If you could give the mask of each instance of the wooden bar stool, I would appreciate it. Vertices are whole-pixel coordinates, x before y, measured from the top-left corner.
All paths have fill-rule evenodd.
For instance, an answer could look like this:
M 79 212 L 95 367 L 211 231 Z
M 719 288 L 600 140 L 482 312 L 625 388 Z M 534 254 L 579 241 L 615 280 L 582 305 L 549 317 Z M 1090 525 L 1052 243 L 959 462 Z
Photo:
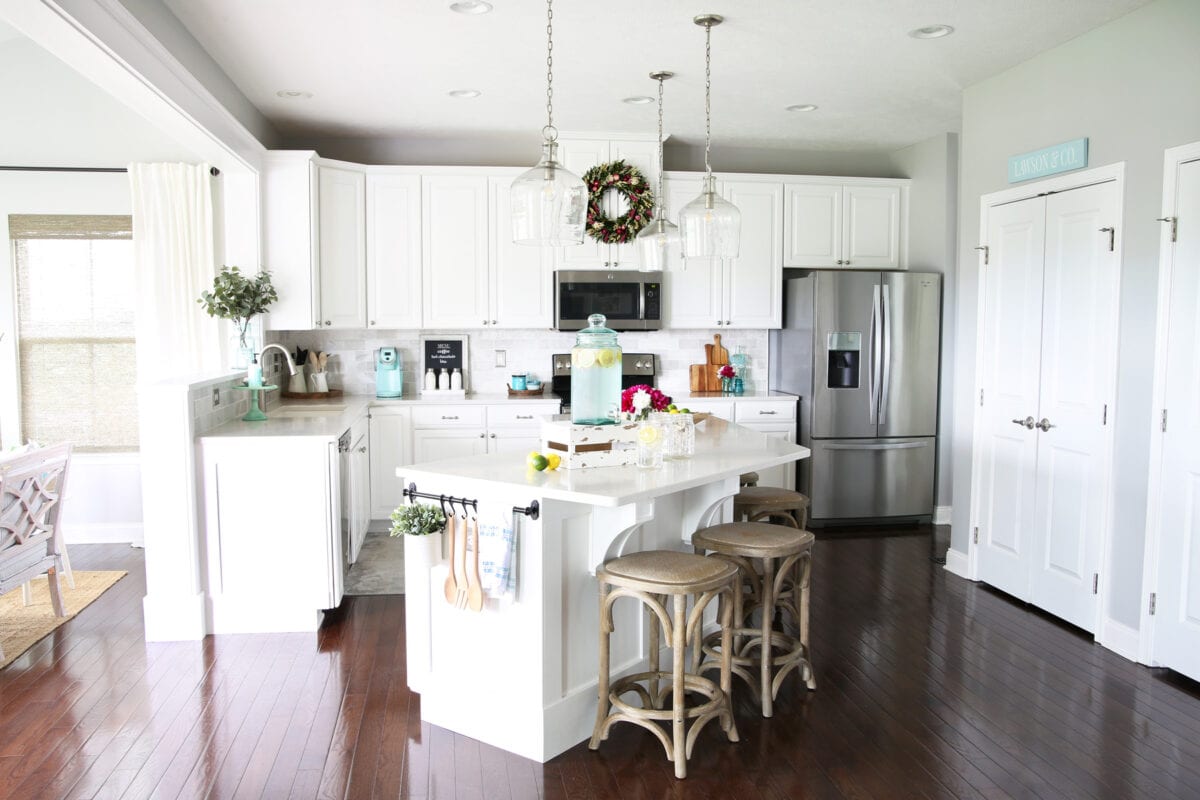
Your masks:
M 746 681 L 759 700 L 764 717 L 772 717 L 774 700 L 785 677 L 793 670 L 798 670 L 810 691 L 816 688 L 809 646 L 809 593 L 814 536 L 810 532 L 759 522 L 733 522 L 709 527 L 694 533 L 692 542 L 697 553 L 712 552 L 710 559 L 723 561 L 738 566 L 741 591 L 734 593 L 732 671 Z M 725 639 L 711 635 L 704 638 L 703 653 L 718 661 L 727 653 Z M 789 614 L 798 633 L 794 634 L 773 626 L 777 609 Z M 760 613 L 759 626 L 753 627 L 748 623 L 756 611 Z M 712 662 L 706 662 L 701 671 L 712 669 Z M 751 673 L 756 667 L 757 678 Z
M 757 472 L 752 471 L 739 475 L 739 485 L 742 487 L 757 486 L 759 476 Z
M 802 530 L 806 529 L 810 499 L 805 495 L 796 491 L 771 487 L 745 486 L 734 497 L 734 520 L 758 521 L 764 519 L 777 519 L 790 526 Z
M 676 778 L 685 778 L 687 762 L 699 732 L 708 721 L 717 717 L 730 742 L 739 741 L 730 703 L 733 602 L 736 567 L 720 560 L 674 551 L 646 551 L 611 560 L 596 571 L 600 589 L 599 698 L 596 721 L 589 748 L 596 751 L 615 723 L 625 720 L 650 730 L 663 745 L 669 760 L 674 762 Z M 649 669 L 611 681 L 609 640 L 614 628 L 612 607 L 619 597 L 631 597 L 645 605 L 649 618 Z M 715 598 L 719 598 L 720 631 L 714 634 L 721 643 L 718 662 L 708 668 L 720 670 L 719 686 L 696 670 L 685 671 L 687 643 L 699 640 L 704 609 Z M 659 627 L 671 643 L 673 662 L 670 671 L 659 668 Z M 708 698 L 706 702 L 688 706 L 686 695 L 693 692 Z M 640 706 L 627 702 L 621 695 L 632 692 L 639 696 Z M 670 738 L 658 722 L 671 721 Z M 697 596 L 690 614 L 687 610 L 688 595 Z M 667 597 L 672 598 L 672 610 L 668 612 Z M 685 726 L 688 719 L 694 720 L 689 730 Z

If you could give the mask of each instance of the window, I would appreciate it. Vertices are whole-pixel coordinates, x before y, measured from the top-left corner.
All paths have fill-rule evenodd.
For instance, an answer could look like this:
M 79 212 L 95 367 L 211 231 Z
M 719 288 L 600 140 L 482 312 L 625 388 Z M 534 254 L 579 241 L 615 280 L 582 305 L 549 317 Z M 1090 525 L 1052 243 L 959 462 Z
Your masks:
M 16 269 L 18 356 L 22 439 L 47 444 L 69 441 L 81 452 L 129 451 L 138 449 L 134 331 L 134 265 L 130 216 L 65 216 L 13 215 L 8 218 Z

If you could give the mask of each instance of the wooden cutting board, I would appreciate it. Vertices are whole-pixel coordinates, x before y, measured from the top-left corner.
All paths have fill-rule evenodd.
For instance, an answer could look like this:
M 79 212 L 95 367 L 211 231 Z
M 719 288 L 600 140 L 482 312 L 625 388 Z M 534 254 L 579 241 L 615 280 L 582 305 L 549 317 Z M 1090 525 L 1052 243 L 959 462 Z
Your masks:
M 728 351 L 721 343 L 721 334 L 714 334 L 714 344 L 712 347 L 712 356 L 709 360 L 709 363 L 721 365 L 729 364 L 729 355 Z

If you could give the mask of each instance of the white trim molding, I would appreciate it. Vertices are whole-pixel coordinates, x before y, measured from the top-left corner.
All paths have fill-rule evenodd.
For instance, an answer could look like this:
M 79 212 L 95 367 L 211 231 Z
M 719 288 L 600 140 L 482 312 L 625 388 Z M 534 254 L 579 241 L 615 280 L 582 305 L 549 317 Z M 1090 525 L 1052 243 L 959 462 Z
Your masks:
M 937 525 L 950 525 L 952 518 L 952 506 L 945 505 L 943 506 L 935 506 L 933 511 L 932 520 L 932 524 Z
M 139 523 L 91 523 L 63 524 L 63 534 L 66 545 L 81 544 L 98 544 L 123 543 L 138 547 L 144 546 L 143 524 Z
M 1127 659 L 1134 661 L 1138 661 L 1141 637 L 1138 630 L 1110 618 L 1103 618 L 1096 640 L 1100 644 Z
M 960 577 L 971 580 L 971 578 L 968 574 L 968 558 L 967 554 L 961 551 L 951 548 L 946 551 L 944 568 L 949 572 Z

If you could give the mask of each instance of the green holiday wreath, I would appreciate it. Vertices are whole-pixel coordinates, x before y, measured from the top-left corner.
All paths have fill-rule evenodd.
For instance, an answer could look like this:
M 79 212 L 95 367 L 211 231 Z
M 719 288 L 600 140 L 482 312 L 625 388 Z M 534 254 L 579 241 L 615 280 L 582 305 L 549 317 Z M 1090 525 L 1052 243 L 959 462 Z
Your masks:
M 639 170 L 621 160 L 591 167 L 583 176 L 589 196 L 586 231 L 589 236 L 607 244 L 619 244 L 631 241 L 651 219 L 654 206 L 654 197 L 648 182 Z M 629 205 L 628 212 L 611 220 L 601 208 L 601 199 L 609 189 L 616 191 L 626 198 Z

